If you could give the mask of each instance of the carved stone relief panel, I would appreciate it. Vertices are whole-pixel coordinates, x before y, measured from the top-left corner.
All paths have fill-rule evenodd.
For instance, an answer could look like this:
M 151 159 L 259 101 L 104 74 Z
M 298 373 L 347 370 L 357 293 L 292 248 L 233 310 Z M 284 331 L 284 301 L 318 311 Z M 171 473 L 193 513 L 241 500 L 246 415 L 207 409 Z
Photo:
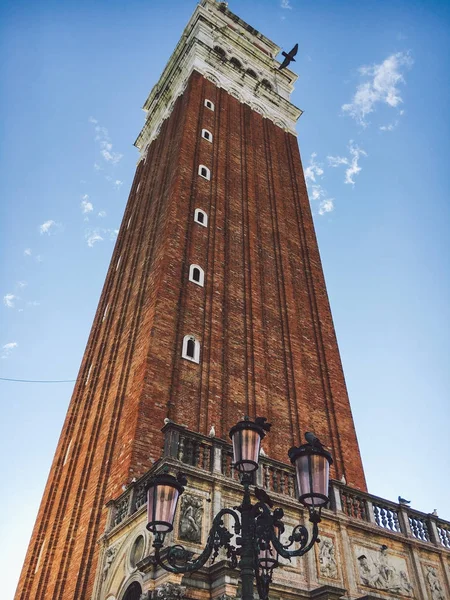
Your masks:
M 203 500 L 196 496 L 186 493 L 185 492 L 181 498 L 181 508 L 179 522 L 179 531 L 178 535 L 179 539 L 193 543 L 200 544 L 202 540 L 203 507 Z
M 108 572 L 116 556 L 118 548 L 116 546 L 112 546 L 106 550 L 104 558 L 104 564 L 102 574 L 102 579 L 105 580 L 108 574 Z
M 403 557 L 390 553 L 387 546 L 383 545 L 377 550 L 356 545 L 354 546 L 356 570 L 359 575 L 360 583 L 364 586 L 408 597 L 412 596 L 413 590 L 408 573 L 406 561 Z
M 443 587 L 440 580 L 439 571 L 437 567 L 433 565 L 424 565 L 424 572 L 426 583 L 430 593 L 431 600 L 446 600 L 446 598 Z
M 322 577 L 333 579 L 338 579 L 338 569 L 336 555 L 335 543 L 334 538 L 322 535 L 320 535 L 320 541 L 318 545 L 317 555 L 319 574 Z
M 185 597 L 186 587 L 181 585 L 168 582 L 163 584 L 155 589 L 152 595 L 152 600 L 181 600 Z

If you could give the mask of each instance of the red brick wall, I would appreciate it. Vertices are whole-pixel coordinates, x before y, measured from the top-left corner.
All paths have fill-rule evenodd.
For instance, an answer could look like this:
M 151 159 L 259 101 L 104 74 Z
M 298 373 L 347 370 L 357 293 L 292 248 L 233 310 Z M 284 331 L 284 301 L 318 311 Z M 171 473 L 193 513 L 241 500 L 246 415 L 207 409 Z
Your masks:
M 217 435 L 226 438 L 230 427 L 245 414 L 267 416 L 274 426 L 263 445 L 271 458 L 287 461 L 287 447 L 301 443 L 304 431 L 312 430 L 329 446 L 335 459 L 334 477 L 345 474 L 348 484 L 365 490 L 365 482 L 323 276 L 296 139 L 196 73 L 143 160 L 139 164 L 108 274 L 35 526 L 15 600 L 89 600 L 97 567 L 98 539 L 105 527 L 105 502 L 121 493 L 123 484 L 144 473 L 161 454 L 163 421 L 166 416 L 206 435 L 213 424 Z M 182 339 L 192 333 L 201 341 L 201 359 L 198 365 L 181 358 Z M 204 288 L 188 281 L 189 264 L 197 263 L 206 271 Z M 209 220 L 207 229 L 193 222 L 194 208 L 206 210 Z M 209 166 L 212 176 L 208 182 L 197 175 L 198 164 Z M 213 144 L 201 138 L 202 127 L 213 132 Z M 215 102 L 215 112 L 204 107 L 205 97 Z M 45 545 L 36 567 L 43 540 Z

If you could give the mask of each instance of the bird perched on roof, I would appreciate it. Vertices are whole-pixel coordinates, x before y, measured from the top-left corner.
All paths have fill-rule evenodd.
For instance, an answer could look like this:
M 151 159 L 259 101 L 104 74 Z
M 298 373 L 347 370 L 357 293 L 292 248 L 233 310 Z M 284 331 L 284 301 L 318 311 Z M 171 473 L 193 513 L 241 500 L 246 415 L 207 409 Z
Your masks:
M 262 447 L 260 449 L 260 455 L 264 457 L 267 456 L 266 453 Z
M 435 508 L 431 514 L 434 516 L 438 516 L 437 508 L 436 510 Z
M 166 417 L 164 420 L 164 425 L 166 425 L 170 423 L 172 423 L 174 422 L 170 419 Z
M 267 422 L 267 418 L 263 417 L 256 417 L 255 420 L 255 424 L 262 428 L 265 431 L 270 431 L 271 425 L 271 424 Z
M 273 507 L 273 503 L 271 499 L 267 493 L 263 489 L 259 488 L 255 488 L 255 492 L 254 492 L 257 499 L 261 502 L 268 505 L 271 509 Z
M 305 438 L 308 443 L 312 446 L 318 449 L 324 449 L 324 446 L 317 436 L 314 433 L 310 432 L 306 432 L 305 434 Z
M 339 481 L 345 485 L 347 484 L 347 482 L 344 473 Z
M 214 426 L 212 425 L 209 432 L 209 436 L 210 438 L 214 438 L 216 434 Z
M 399 504 L 408 505 L 412 502 L 410 501 L 409 501 L 400 496 L 398 496 L 398 500 Z
M 291 52 L 285 53 L 283 50 L 282 54 L 285 58 L 282 63 L 279 67 L 279 71 L 287 67 L 292 61 L 295 62 L 295 58 L 294 58 L 298 51 L 298 44 L 297 44 L 289 51 Z

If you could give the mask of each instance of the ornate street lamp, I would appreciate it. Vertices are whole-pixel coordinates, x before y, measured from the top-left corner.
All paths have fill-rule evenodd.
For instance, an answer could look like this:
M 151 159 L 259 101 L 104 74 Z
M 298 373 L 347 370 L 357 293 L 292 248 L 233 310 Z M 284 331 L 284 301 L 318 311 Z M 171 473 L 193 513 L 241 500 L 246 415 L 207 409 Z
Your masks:
M 229 435 L 232 441 L 234 462 L 233 463 L 234 468 L 242 473 L 250 473 L 258 469 L 259 456 L 261 441 L 265 436 L 265 432 L 270 430 L 271 425 L 267 423 L 265 418 L 260 417 L 253 422 L 246 416 L 242 421 L 238 422 L 230 431 Z
M 242 587 L 242 600 L 254 600 L 253 591 L 255 580 L 260 600 L 267 600 L 274 569 L 279 566 L 279 556 L 290 559 L 307 553 L 318 539 L 318 524 L 321 519 L 321 509 L 328 503 L 329 466 L 332 462 L 331 456 L 313 434 L 308 434 L 313 442 L 289 450 L 289 456 L 296 469 L 299 500 L 309 511 L 312 533 L 310 538 L 307 528 L 301 524 L 295 527 L 286 545 L 281 542 L 280 537 L 284 530 L 282 519 L 284 514 L 281 508 L 271 509 L 274 503 L 263 489 L 255 488 L 256 503 L 252 504 L 250 492 L 254 472 L 258 469 L 260 445 L 262 439 L 272 426 L 263 418 L 257 418 L 253 422 L 247 417 L 231 428 L 230 435 L 233 446 L 234 468 L 241 473 L 241 482 L 244 489 L 241 505 L 235 509 L 223 508 L 214 518 L 205 549 L 196 559 L 192 560 L 192 553 L 179 544 L 169 547 L 163 560 L 161 554 L 166 534 L 172 530 L 177 503 L 186 483 L 186 477 L 180 473 L 177 477 L 164 473 L 153 476 L 148 485 L 148 529 L 154 534 L 155 562 L 166 570 L 173 573 L 186 573 L 195 571 L 204 566 L 210 557 L 215 561 L 220 548 L 224 548 L 233 568 L 239 568 Z M 226 528 L 223 520 L 225 515 L 230 515 L 233 521 L 233 534 Z M 236 547 L 230 543 L 236 534 Z M 300 544 L 297 549 L 288 549 L 295 544 Z
M 317 441 L 314 445 L 309 443 L 297 447 L 293 447 L 288 451 L 288 455 L 296 469 L 296 475 L 299 501 L 309 509 L 310 515 L 314 519 L 314 515 L 318 515 L 320 520 L 320 516 L 321 508 L 328 503 L 329 467 L 333 462 L 330 453 L 325 450 L 319 440 L 315 438 Z
M 167 473 L 162 473 L 150 479 L 147 485 L 147 529 L 155 534 L 166 534 L 173 530 L 173 522 L 178 502 L 179 496 L 184 492 L 184 486 L 187 482 L 186 478 L 181 474 L 175 477 Z

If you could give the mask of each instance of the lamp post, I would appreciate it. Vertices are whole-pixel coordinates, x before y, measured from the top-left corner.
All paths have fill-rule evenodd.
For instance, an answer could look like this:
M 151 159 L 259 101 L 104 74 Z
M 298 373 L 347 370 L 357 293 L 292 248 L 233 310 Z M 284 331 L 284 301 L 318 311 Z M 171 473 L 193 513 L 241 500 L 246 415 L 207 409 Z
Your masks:
M 233 568 L 239 568 L 242 587 L 242 600 L 253 600 L 255 579 L 260 600 L 267 600 L 274 568 L 279 566 L 278 555 L 288 559 L 306 554 L 318 539 L 318 524 L 321 520 L 321 510 L 328 502 L 329 467 L 332 462 L 331 455 L 325 450 L 317 439 L 317 444 L 307 443 L 289 450 L 288 455 L 296 469 L 297 484 L 300 502 L 308 509 L 312 529 L 311 538 L 305 525 L 297 525 L 285 545 L 279 539 L 284 529 L 282 519 L 284 514 L 281 508 L 272 509 L 273 503 L 264 490 L 255 488 L 257 502 L 252 504 L 250 489 L 253 479 L 253 474 L 258 468 L 261 441 L 272 426 L 261 416 L 253 421 L 246 417 L 229 431 L 233 447 L 234 468 L 240 472 L 243 489 L 242 501 L 238 507 L 221 509 L 215 517 L 203 552 L 194 560 L 192 553 L 180 545 L 170 546 L 163 558 L 161 553 L 166 536 L 173 528 L 173 522 L 179 497 L 183 492 L 187 481 L 183 473 L 175 477 L 166 473 L 155 475 L 147 484 L 147 504 L 148 520 L 147 529 L 152 532 L 156 563 L 166 570 L 176 574 L 193 572 L 204 566 L 210 557 L 215 561 L 220 548 L 224 548 Z M 234 534 L 230 532 L 223 523 L 224 516 L 229 514 L 233 521 Z M 236 547 L 230 543 L 236 533 Z M 298 548 L 290 549 L 294 544 L 299 544 Z

